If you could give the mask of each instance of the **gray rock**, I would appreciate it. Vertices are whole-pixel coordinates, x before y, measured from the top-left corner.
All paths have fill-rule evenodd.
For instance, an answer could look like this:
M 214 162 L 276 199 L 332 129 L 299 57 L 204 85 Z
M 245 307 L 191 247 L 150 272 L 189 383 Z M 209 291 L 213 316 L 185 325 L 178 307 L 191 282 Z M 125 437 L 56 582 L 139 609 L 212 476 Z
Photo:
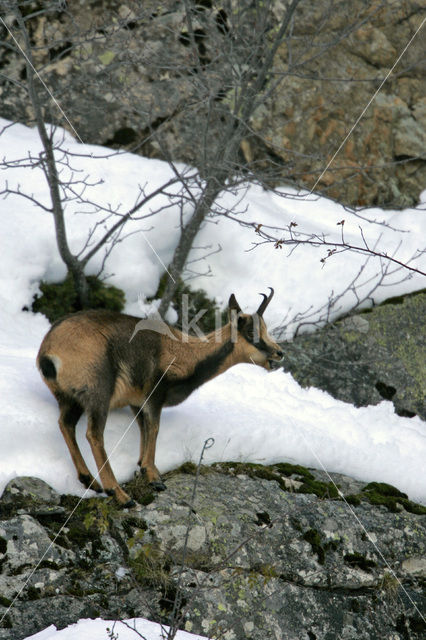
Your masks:
M 0 560 L 3 572 L 7 574 L 19 574 L 28 567 L 35 567 L 40 563 L 57 568 L 65 565 L 72 561 L 74 557 L 73 553 L 60 547 L 51 541 L 46 531 L 35 519 L 28 515 L 20 515 L 7 520 L 0 522 L 0 538 L 3 542 L 0 554 Z
M 423 603 L 419 587 L 404 583 L 408 576 L 421 575 L 422 565 L 419 559 L 425 551 L 426 531 L 424 518 L 403 512 L 394 514 L 368 504 L 350 507 L 339 501 L 322 501 L 315 496 L 283 493 L 276 482 L 239 476 L 233 479 L 223 475 L 211 474 L 200 479 L 196 499 L 190 519 L 197 543 L 196 548 L 190 543 L 186 551 L 186 563 L 193 568 L 183 571 L 184 596 L 192 605 L 182 613 L 186 631 L 232 638 L 340 638 L 402 638 L 397 631 L 401 615 L 419 623 Z M 145 518 L 148 528 L 141 541 L 141 546 L 157 545 L 177 567 L 182 556 L 185 537 L 184 519 L 188 517 L 188 507 L 183 506 L 191 494 L 191 478 L 178 476 L 168 481 L 168 495 L 163 494 L 146 509 Z M 359 491 L 363 484 L 337 474 L 331 474 L 343 493 Z M 394 606 L 395 592 L 407 602 L 402 608 Z M 318 479 L 323 479 L 320 472 L 313 472 Z
M 204 124 L 209 117 L 208 135 L 213 142 L 224 127 L 220 117 L 212 118 L 202 94 L 205 85 L 210 100 L 213 95 L 225 113 L 235 96 L 231 78 L 227 77 L 226 61 L 217 69 L 217 52 L 224 50 L 230 40 L 222 28 L 216 5 L 202 2 L 195 29 L 201 34 L 206 82 L 197 83 L 188 60 L 188 39 L 183 6 L 174 0 L 117 3 L 90 0 L 68 4 L 66 12 L 32 18 L 32 29 L 37 59 L 49 87 L 84 141 L 124 148 L 140 143 L 142 154 L 161 158 L 164 144 L 174 161 L 183 161 L 198 167 L 203 161 L 201 145 L 194 145 L 194 132 L 204 131 Z M 282 164 L 276 180 L 302 182 L 309 190 L 324 167 L 393 64 L 403 43 L 407 43 L 423 19 L 423 5 L 416 0 L 401 3 L 385 0 L 376 12 L 363 0 L 335 4 L 331 11 L 327 0 L 300 4 L 292 21 L 291 48 L 286 40 L 278 50 L 274 66 L 274 78 L 281 74 L 286 78 L 270 96 L 270 85 L 265 84 L 265 98 L 249 124 L 256 135 L 247 135 L 241 146 L 241 156 L 261 167 Z M 425 126 L 421 102 L 424 97 L 423 41 L 417 36 L 404 55 L 399 73 L 392 75 L 358 124 L 332 171 L 323 176 L 320 184 L 331 196 L 352 205 L 408 206 L 417 202 L 426 178 L 424 151 Z M 20 80 L 25 75 L 25 60 L 11 48 L 0 50 L 0 115 L 12 119 L 30 123 L 33 114 L 28 105 L 27 93 Z M 65 124 L 46 93 L 39 94 L 50 121 Z M 278 0 L 272 5 L 271 24 L 282 20 L 285 3 Z M 288 74 L 290 60 L 309 60 Z M 248 50 L 235 64 L 244 70 Z M 233 56 L 238 54 L 240 44 L 233 41 Z M 244 24 L 250 19 L 250 8 L 246 9 Z M 67 44 L 58 56 L 62 37 Z M 7 23 L 12 24 L 12 16 L 5 15 Z M 267 28 L 265 37 L 276 32 Z M 162 144 L 155 138 L 161 133 Z
M 354 639 L 386 638 L 420 640 L 421 633 L 426 541 L 425 517 L 402 510 L 395 512 L 365 502 L 351 507 L 340 500 L 320 499 L 315 495 L 301 493 L 301 468 L 287 478 L 296 482 L 288 493 L 285 483 L 276 481 L 278 467 L 256 469 L 271 479 L 250 477 L 237 464 L 204 470 L 199 477 L 195 500 L 191 504 L 194 476 L 178 472 L 167 478 L 167 490 L 140 511 L 117 510 L 110 499 L 92 498 L 75 509 L 75 501 L 62 501 L 67 514 L 41 518 L 42 524 L 26 513 L 0 519 L 0 640 L 19 640 L 52 624 L 62 627 L 87 616 L 114 619 L 141 616 L 168 623 L 176 602 L 179 627 L 202 635 L 239 640 Z M 365 485 L 340 474 L 330 474 L 343 495 L 361 492 Z M 310 471 L 317 482 L 331 481 L 324 472 Z M 57 544 L 49 544 L 54 531 L 58 533 Z
M 4 511 L 12 511 L 17 512 L 20 508 L 25 513 L 42 516 L 55 515 L 64 514 L 64 509 L 60 505 L 60 495 L 45 482 L 39 478 L 22 476 L 22 477 L 12 479 L 6 486 L 1 497 L 1 505 Z
M 336 638 L 350 640 L 372 640 L 413 638 L 417 635 L 410 630 L 406 633 L 405 620 L 412 621 L 416 615 L 416 622 L 422 624 L 421 616 L 407 598 L 408 606 L 403 615 L 395 615 L 393 596 L 379 590 L 353 595 L 319 589 L 307 589 L 280 579 L 239 574 L 227 569 L 218 574 L 209 574 L 206 582 L 201 572 L 189 571 L 184 576 L 186 584 L 201 582 L 202 586 L 192 602 L 193 611 L 189 614 L 185 624 L 186 630 L 212 637 L 259 640 L 264 639 L 296 640 L 305 639 L 327 640 Z M 417 607 L 422 606 L 417 594 L 411 591 L 407 594 Z M 191 594 L 188 588 L 186 595 Z
M 272 567 L 277 575 L 300 584 L 325 588 L 357 589 L 378 584 L 388 568 L 381 558 L 377 546 L 385 557 L 395 558 L 405 553 L 420 556 L 425 543 L 424 532 L 419 540 L 414 533 L 418 519 L 404 511 L 398 514 L 385 512 L 379 519 L 376 508 L 364 502 L 357 510 L 359 522 L 352 516 L 350 508 L 340 501 L 320 500 L 315 496 L 282 492 L 277 482 L 259 479 L 231 479 L 225 475 L 212 473 L 200 480 L 191 526 L 187 552 L 196 562 L 207 561 L 213 566 L 232 554 L 232 565 L 244 571 L 250 571 L 257 567 Z M 186 530 L 187 509 L 178 510 L 169 508 L 171 492 L 174 502 L 180 502 L 189 495 L 190 484 L 185 476 L 173 478 L 168 496 L 159 496 L 158 500 L 147 507 L 146 518 L 148 529 L 140 543 L 145 544 L 158 542 L 163 551 L 168 553 L 176 564 L 183 549 Z M 158 512 L 169 516 L 160 522 L 156 516 Z M 357 558 L 343 559 L 356 554 Z M 237 548 L 246 539 L 247 544 Z
M 356 331 L 362 333 L 368 333 L 369 329 L 369 324 L 368 319 L 362 316 L 350 316 L 341 321 L 346 330 L 351 331 Z
M 374 308 L 370 312 L 351 316 L 310 334 L 304 334 L 283 345 L 285 369 L 289 371 L 302 386 L 314 386 L 327 391 L 338 399 L 360 406 L 376 404 L 384 399 L 392 401 L 398 414 L 409 416 L 418 415 L 426 419 L 425 391 L 426 387 L 426 328 L 424 320 L 426 313 L 426 292 L 417 293 L 394 299 Z

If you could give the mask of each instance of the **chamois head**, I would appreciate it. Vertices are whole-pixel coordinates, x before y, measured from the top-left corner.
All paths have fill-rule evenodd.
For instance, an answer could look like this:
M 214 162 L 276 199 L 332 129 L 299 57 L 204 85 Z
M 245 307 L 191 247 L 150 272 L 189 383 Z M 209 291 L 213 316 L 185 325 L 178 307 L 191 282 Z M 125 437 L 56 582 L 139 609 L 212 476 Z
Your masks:
M 253 314 L 247 314 L 243 313 L 236 299 L 234 294 L 231 294 L 228 305 L 229 315 L 235 343 L 235 348 L 241 361 L 246 362 L 250 362 L 262 366 L 267 369 L 271 369 L 271 361 L 279 361 L 283 358 L 283 353 L 279 345 L 272 339 L 267 330 L 266 325 L 262 316 L 270 302 L 274 294 L 274 290 L 269 286 L 270 292 L 269 296 L 262 293 L 263 299 L 257 311 Z

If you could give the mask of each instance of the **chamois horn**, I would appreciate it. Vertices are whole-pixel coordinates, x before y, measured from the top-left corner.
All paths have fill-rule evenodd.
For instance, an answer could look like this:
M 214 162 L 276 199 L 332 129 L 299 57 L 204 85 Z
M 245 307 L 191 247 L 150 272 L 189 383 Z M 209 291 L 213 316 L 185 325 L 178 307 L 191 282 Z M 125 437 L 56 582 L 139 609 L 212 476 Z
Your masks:
M 264 298 L 259 307 L 256 313 L 261 317 L 269 304 L 274 294 L 274 289 L 270 287 L 267 288 L 269 288 L 271 293 L 270 293 L 268 297 L 266 294 L 260 293 L 263 297 Z

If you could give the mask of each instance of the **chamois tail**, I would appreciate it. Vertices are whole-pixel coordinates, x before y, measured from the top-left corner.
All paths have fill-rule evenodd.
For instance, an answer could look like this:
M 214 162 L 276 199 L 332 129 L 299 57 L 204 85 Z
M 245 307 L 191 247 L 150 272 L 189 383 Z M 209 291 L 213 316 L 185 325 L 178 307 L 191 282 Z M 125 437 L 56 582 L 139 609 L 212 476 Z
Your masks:
M 45 379 L 50 380 L 56 380 L 57 372 L 54 361 L 48 356 L 43 356 L 40 358 L 39 365 L 40 369 Z

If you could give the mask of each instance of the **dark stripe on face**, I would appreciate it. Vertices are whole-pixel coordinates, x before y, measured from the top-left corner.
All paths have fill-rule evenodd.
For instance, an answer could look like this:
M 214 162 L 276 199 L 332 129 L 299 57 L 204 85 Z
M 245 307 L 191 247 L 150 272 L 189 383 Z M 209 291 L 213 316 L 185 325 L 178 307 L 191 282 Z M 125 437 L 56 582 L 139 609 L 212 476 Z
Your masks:
M 252 342 L 253 346 L 254 346 L 259 350 L 268 353 L 272 352 L 272 350 L 265 342 L 261 337 L 258 342 Z

